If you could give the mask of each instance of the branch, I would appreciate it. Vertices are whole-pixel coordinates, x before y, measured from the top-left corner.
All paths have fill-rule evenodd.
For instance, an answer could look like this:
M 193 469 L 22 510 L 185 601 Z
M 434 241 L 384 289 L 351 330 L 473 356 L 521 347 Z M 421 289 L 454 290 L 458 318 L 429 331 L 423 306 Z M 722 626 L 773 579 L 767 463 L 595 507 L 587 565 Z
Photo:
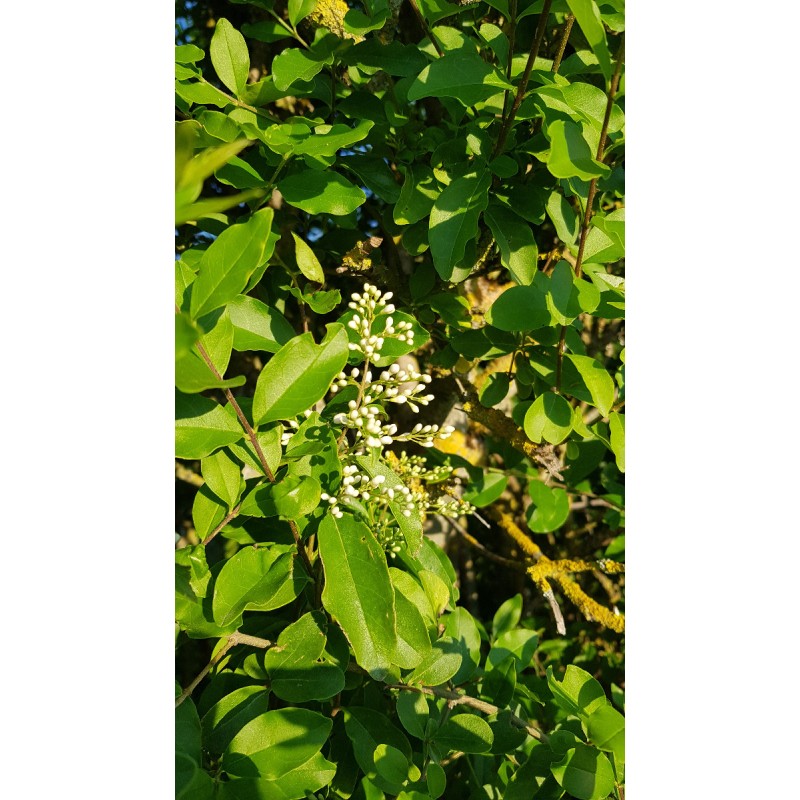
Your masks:
M 465 705 L 475 709 L 489 716 L 497 714 L 504 709 L 465 694 L 439 687 L 416 686 L 405 684 L 388 684 L 386 688 L 416 692 L 422 694 L 446 699 L 449 706 Z M 510 723 L 519 729 L 524 730 L 531 736 L 539 741 L 546 742 L 550 739 L 545 733 L 511 712 Z
M 565 22 L 561 37 L 551 70 L 553 73 L 557 73 L 566 48 L 573 24 L 575 19 L 574 15 L 570 13 Z
M 616 63 L 609 89 L 596 157 L 597 161 L 602 162 L 605 151 L 605 146 L 613 103 L 618 87 L 624 56 L 624 31 L 621 36 L 620 46 L 616 55 Z M 594 177 L 590 182 L 585 211 L 580 236 L 579 246 L 574 269 L 576 279 L 580 279 L 582 275 L 582 262 L 592 214 L 592 208 L 597 188 L 598 178 Z M 562 376 L 562 368 L 567 326 L 562 326 L 557 349 L 556 392 L 560 392 Z
M 268 640 L 240 633 L 236 631 L 228 637 L 228 641 L 203 669 L 198 675 L 182 692 L 176 699 L 175 706 L 176 708 L 182 704 L 185 699 L 191 695 L 194 690 L 213 667 L 221 661 L 228 652 L 235 646 L 239 644 L 245 644 L 265 649 L 275 646 Z
M 508 417 L 497 409 L 484 407 L 480 402 L 474 386 L 461 377 L 454 377 L 462 393 L 462 402 L 461 407 L 468 416 L 497 438 L 508 441 L 511 446 L 545 468 L 551 476 L 563 481 L 564 479 L 560 472 L 563 468 L 558 459 L 552 446 L 535 444 L 530 441 L 525 433 Z
M 539 18 L 536 34 L 532 44 L 527 63 L 509 114 L 503 119 L 502 126 L 492 155 L 494 159 L 503 152 L 506 139 L 527 88 L 533 66 L 542 42 L 552 0 L 545 0 L 543 8 Z M 513 53 L 509 53 L 509 60 L 513 58 Z
M 204 546 L 208 544 L 231 520 L 237 516 L 242 504 L 241 502 L 231 510 L 215 528 L 201 543 Z
M 423 30 L 428 36 L 435 49 L 440 57 L 444 57 L 444 52 L 438 40 L 433 33 L 427 22 L 424 18 L 420 10 L 416 0 L 408 0 Z
M 226 388 L 223 392 L 237 415 L 257 455 L 262 468 L 266 476 L 271 483 L 276 483 L 275 475 L 270 468 L 253 428 L 250 424 L 230 390 Z M 309 577 L 313 579 L 314 574 L 312 564 L 303 544 L 300 534 L 295 521 L 290 519 L 288 521 L 298 552 Z M 202 344 L 198 340 L 196 347 L 214 375 L 221 381 L 222 377 L 216 368 Z

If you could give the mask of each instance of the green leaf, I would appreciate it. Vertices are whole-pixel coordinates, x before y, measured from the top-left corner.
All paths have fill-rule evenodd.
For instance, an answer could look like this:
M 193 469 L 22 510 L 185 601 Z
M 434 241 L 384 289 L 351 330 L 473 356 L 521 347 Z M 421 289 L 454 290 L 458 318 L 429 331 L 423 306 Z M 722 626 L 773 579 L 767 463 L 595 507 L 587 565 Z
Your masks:
M 548 294 L 548 307 L 554 319 L 561 325 L 567 325 L 582 313 L 592 313 L 600 303 L 600 292 L 594 284 L 580 278 L 576 278 L 571 266 L 566 260 L 560 260 L 552 272 L 550 283 L 550 290 Z
M 508 392 L 510 385 L 510 381 L 508 373 L 492 373 L 481 388 L 479 398 L 481 405 L 490 408 L 504 400 Z
M 481 695 L 501 708 L 508 705 L 511 701 L 516 687 L 517 679 L 517 660 L 511 655 L 506 654 L 505 658 L 493 664 L 487 663 L 481 686 Z
M 605 755 L 593 748 L 582 744 L 576 744 L 575 748 L 570 748 L 561 760 L 552 764 L 550 768 L 553 775 L 563 789 L 578 800 L 602 800 L 610 795 L 615 785 L 613 768 Z
M 458 685 L 471 678 L 480 664 L 481 654 L 481 643 L 480 634 L 474 619 L 470 613 L 463 607 L 458 607 L 451 613 L 446 616 L 444 634 L 453 639 L 459 648 L 462 660 L 458 671 L 451 679 L 454 685 Z
M 557 704 L 569 713 L 577 715 L 583 718 L 587 718 L 596 710 L 608 702 L 600 683 L 586 671 L 574 665 L 568 665 L 563 679 L 559 682 L 554 676 L 552 667 L 547 668 L 547 683 Z
M 432 170 L 424 164 L 416 164 L 405 167 L 405 179 L 398 199 L 393 212 L 394 221 L 400 225 L 407 225 L 416 223 L 429 215 L 435 201 L 441 192 L 438 182 Z
M 175 411 L 176 420 L 175 425 L 175 457 L 186 459 L 198 459 L 209 455 L 219 448 L 237 441 L 245 435 L 238 421 L 231 418 L 219 404 L 214 401 L 198 395 L 190 395 L 176 392 Z
M 317 753 L 307 761 L 274 780 L 251 778 L 241 778 L 217 784 L 218 793 L 214 800 L 299 800 L 317 795 L 310 794 L 328 785 L 333 780 L 338 766 L 324 758 L 321 753 Z
M 233 508 L 239 497 L 243 481 L 240 467 L 223 449 L 201 460 L 201 472 L 209 489 L 226 504 L 228 509 Z
M 434 741 L 441 747 L 444 752 L 459 751 L 466 753 L 485 753 L 491 749 L 494 738 L 493 733 L 488 723 L 479 716 L 469 713 L 463 713 L 452 716 L 435 734 Z
M 564 195 L 557 191 L 553 191 L 549 197 L 546 206 L 547 213 L 554 225 L 559 239 L 566 244 L 571 244 L 575 242 L 578 236 L 580 224 L 578 217 Z
M 527 436 L 532 442 L 541 443 L 542 439 L 553 444 L 558 444 L 564 440 L 572 429 L 572 410 L 566 399 L 552 392 L 543 392 L 528 409 L 525 415 L 523 426 Z
M 495 639 L 493 646 L 487 657 L 487 665 L 497 666 L 510 656 L 514 658 L 517 672 L 520 672 L 530 666 L 532 658 L 538 644 L 538 636 L 535 632 L 522 628 L 516 628 L 504 632 Z
M 400 752 L 410 763 L 412 754 L 411 746 L 400 730 L 393 725 L 386 715 L 367 707 L 351 706 L 344 709 L 345 732 L 353 744 L 353 751 L 359 766 L 369 780 L 385 791 L 396 795 L 402 791 L 402 783 L 389 780 L 380 774 L 375 762 L 376 750 L 380 744 L 391 746 Z
M 176 752 L 185 754 L 194 760 L 198 765 L 202 765 L 201 724 L 196 707 L 191 698 L 187 698 L 182 704 L 175 709 L 175 744 Z
M 247 516 L 261 517 L 280 516 L 286 519 L 295 520 L 308 515 L 319 505 L 321 490 L 320 484 L 314 477 L 290 475 L 275 483 L 262 484 L 251 491 L 242 502 L 240 513 Z
M 577 177 L 587 181 L 593 178 L 605 177 L 609 175 L 611 171 L 609 167 L 596 160 L 592 155 L 589 144 L 584 137 L 579 125 L 570 121 L 557 120 L 548 126 L 547 133 L 551 146 L 547 159 L 547 166 L 552 175 L 558 178 L 568 178 Z
M 337 324 L 328 324 L 326 338 L 317 346 L 310 332 L 297 336 L 287 343 L 276 353 L 259 374 L 253 399 L 253 412 L 255 425 L 260 425 L 274 420 L 291 419 L 311 407 L 325 395 L 335 377 L 344 367 L 349 353 L 347 334 L 343 325 Z
M 375 123 L 370 120 L 362 120 L 353 128 L 343 124 L 329 125 L 318 125 L 313 130 L 313 134 L 302 140 L 294 149 L 294 153 L 325 157 L 332 157 L 341 149 L 350 147 L 366 138 Z
M 295 332 L 291 325 L 279 311 L 252 297 L 242 295 L 238 295 L 226 305 L 233 328 L 233 348 L 238 351 L 255 350 L 274 353 L 295 336 Z
M 400 692 L 396 702 L 396 709 L 398 717 L 404 728 L 412 735 L 420 739 L 424 739 L 427 723 L 430 718 L 430 710 L 425 696 L 416 692 Z
M 305 702 L 311 700 L 324 700 L 334 696 L 345 687 L 344 673 L 335 665 L 319 661 L 325 647 L 327 623 L 323 613 L 315 611 L 304 614 L 300 619 L 283 630 L 279 636 L 276 647 L 269 650 L 264 654 L 264 666 L 270 677 L 272 691 L 279 697 L 288 702 Z
M 192 284 L 190 310 L 191 316 L 195 319 L 225 304 L 241 292 L 246 286 L 250 276 L 271 254 L 265 252 L 274 214 L 270 207 L 254 213 L 247 222 L 230 226 L 223 231 L 204 253 L 199 264 L 198 276 Z
M 613 753 L 618 764 L 625 763 L 625 720 L 622 714 L 609 703 L 598 708 L 584 720 L 587 735 L 593 744 L 600 749 Z
M 411 764 L 402 751 L 388 744 L 381 743 L 376 746 L 374 757 L 374 764 L 380 778 L 388 783 L 401 784 L 408 780 Z
M 204 484 L 199 489 L 194 498 L 192 508 L 192 518 L 197 536 L 200 540 L 204 540 L 207 536 L 225 516 L 227 506 Z
M 610 374 L 598 361 L 591 357 L 572 354 L 566 354 L 566 357 L 575 368 L 583 384 L 591 395 L 591 403 L 597 407 L 603 417 L 607 417 L 613 405 L 614 399 L 614 382 Z M 564 380 L 564 391 L 575 394 L 572 381 Z
M 296 569 L 294 562 L 295 547 L 291 545 L 273 545 L 269 547 L 245 547 L 226 561 L 215 582 L 212 607 L 215 622 L 220 625 L 226 625 L 246 610 L 266 611 L 281 607 L 292 601 L 309 578 L 300 570 Z
M 612 74 L 612 64 L 601 16 L 597 3 L 593 0 L 567 0 L 567 4 L 574 15 L 579 26 L 596 57 L 606 79 L 610 79 Z
M 325 66 L 327 60 L 322 60 L 297 48 L 291 48 L 283 51 L 272 59 L 272 73 L 275 87 L 281 91 L 286 91 L 293 83 L 311 81 Z M 332 57 L 328 57 L 327 63 L 332 62 Z
M 323 284 L 326 280 L 320 263 L 310 246 L 292 231 L 292 236 L 295 242 L 295 253 L 297 265 L 301 272 L 308 280 Z
M 359 179 L 359 183 L 367 187 L 375 194 L 388 203 L 397 203 L 400 197 L 401 187 L 395 180 L 393 172 L 382 159 L 366 155 L 353 155 L 340 159 L 338 164 L 353 172 Z
M 565 490 L 557 488 L 551 488 L 538 481 L 530 481 L 528 491 L 533 501 L 526 514 L 529 527 L 534 533 L 546 533 L 554 531 L 561 527 L 567 519 L 570 509 L 569 498 Z
M 431 650 L 431 644 L 426 626 L 420 612 L 415 605 L 406 598 L 401 591 L 395 591 L 395 597 L 397 621 L 398 646 L 395 657 L 395 663 L 403 669 L 412 669 L 418 666 L 423 659 Z
M 310 710 L 294 707 L 271 711 L 249 722 L 231 741 L 223 756 L 222 767 L 228 774 L 241 777 L 261 777 L 273 780 L 302 765 L 319 752 L 329 735 L 333 724 L 331 719 Z
M 304 19 L 313 11 L 317 4 L 317 0 L 288 0 L 288 15 L 292 26 L 296 27 L 300 21 Z
M 488 194 L 491 183 L 491 173 L 485 168 L 452 181 L 435 200 L 430 214 L 429 233 L 430 248 L 436 270 L 443 279 L 459 281 L 467 277 L 472 266 L 471 264 L 466 268 L 459 268 L 465 253 L 467 243 L 477 237 L 479 216 L 488 204 Z
M 522 609 L 522 594 L 517 594 L 504 602 L 498 609 L 493 617 L 492 632 L 495 639 L 505 632 L 514 628 L 518 624 L 521 617 Z
M 348 514 L 338 519 L 329 515 L 324 518 L 318 529 L 319 550 L 326 576 L 322 597 L 324 607 L 336 620 L 344 632 L 354 651 L 357 663 L 377 680 L 381 680 L 391 668 L 397 648 L 397 625 L 394 590 L 390 578 L 383 550 L 368 527 Z
M 447 637 L 443 637 L 435 642 L 430 650 L 406 680 L 410 684 L 430 686 L 439 686 L 450 680 L 461 669 L 462 657 L 459 646 Z
M 409 88 L 407 96 L 409 101 L 415 101 L 427 97 L 450 97 L 458 99 L 465 107 L 486 100 L 504 90 L 513 90 L 513 86 L 493 67 L 486 62 L 473 50 L 464 49 L 446 53 L 423 69 Z
M 219 18 L 210 45 L 210 54 L 212 63 L 216 72 L 222 83 L 238 97 L 243 93 L 247 80 L 250 67 L 250 60 L 248 50 L 243 35 L 225 18 Z
M 531 284 L 537 271 L 538 257 L 538 249 L 530 225 L 503 205 L 493 200 L 484 213 L 484 218 L 490 229 L 500 250 L 501 262 L 509 271 L 516 282 L 522 285 Z
M 610 440 L 612 449 L 616 458 L 616 464 L 621 473 L 625 473 L 625 415 L 617 412 L 611 412 L 609 416 Z
M 221 754 L 227 747 L 233 737 L 249 722 L 269 710 L 269 692 L 259 685 L 248 685 L 239 688 L 228 694 L 212 706 L 202 718 L 203 740 L 204 746 L 213 753 Z
M 287 202 L 310 214 L 326 213 L 338 216 L 347 215 L 363 204 L 367 198 L 364 192 L 338 173 L 327 171 L 305 170 L 307 171 L 287 177 L 278 183 L 278 188 Z
M 204 51 L 195 45 L 189 44 L 184 45 L 176 45 L 175 50 L 175 62 L 181 64 L 191 64 L 201 60 L 205 55 Z
M 404 45 L 396 40 L 386 43 L 377 38 L 370 37 L 350 48 L 344 56 L 345 62 L 362 70 L 382 70 L 393 76 L 411 77 L 417 75 L 429 62 L 417 45 L 410 44 Z M 346 16 L 350 18 L 352 10 Z
M 481 508 L 491 504 L 497 500 L 502 494 L 506 487 L 508 480 L 508 476 L 502 473 L 479 470 L 481 472 L 480 479 L 472 481 L 467 491 L 464 492 L 463 499 L 475 506 Z
M 486 314 L 486 322 L 500 330 L 508 332 L 534 330 L 549 325 L 552 320 L 545 293 L 536 282 L 532 285 L 520 286 L 512 286 L 501 294 L 494 302 Z

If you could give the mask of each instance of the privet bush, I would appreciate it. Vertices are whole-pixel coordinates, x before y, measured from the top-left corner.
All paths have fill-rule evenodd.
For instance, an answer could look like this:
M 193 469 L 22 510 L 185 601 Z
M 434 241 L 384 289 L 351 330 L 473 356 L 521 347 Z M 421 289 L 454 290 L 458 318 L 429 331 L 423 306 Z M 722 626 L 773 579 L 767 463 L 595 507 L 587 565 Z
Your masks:
M 487 0 L 455 4 L 440 0 L 255 0 L 249 3 L 188 3 L 180 9 L 176 69 L 176 471 L 179 486 L 176 559 L 176 785 L 178 798 L 236 800 L 313 798 L 621 798 L 625 789 L 622 661 L 624 542 L 624 283 L 622 0 Z

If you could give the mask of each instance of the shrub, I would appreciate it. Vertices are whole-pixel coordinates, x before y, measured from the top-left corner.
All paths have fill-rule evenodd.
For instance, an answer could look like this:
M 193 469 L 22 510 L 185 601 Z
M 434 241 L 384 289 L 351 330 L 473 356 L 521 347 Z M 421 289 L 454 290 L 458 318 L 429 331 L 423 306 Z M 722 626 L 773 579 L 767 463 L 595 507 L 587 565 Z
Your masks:
M 624 215 L 623 12 L 619 2 L 494 0 L 459 5 L 432 1 L 257 1 L 185 7 L 176 54 L 176 472 L 179 482 L 176 563 L 176 792 L 180 798 L 579 798 L 624 797 L 622 660 L 624 544 Z

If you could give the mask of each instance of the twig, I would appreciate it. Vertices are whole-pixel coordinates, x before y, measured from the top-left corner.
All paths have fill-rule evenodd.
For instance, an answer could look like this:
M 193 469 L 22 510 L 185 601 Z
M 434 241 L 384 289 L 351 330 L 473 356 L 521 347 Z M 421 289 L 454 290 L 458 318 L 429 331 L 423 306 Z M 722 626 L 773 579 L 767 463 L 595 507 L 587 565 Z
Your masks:
M 602 162 L 605 151 L 605 146 L 614 99 L 618 88 L 624 56 L 624 31 L 621 36 L 620 46 L 616 56 L 616 63 L 609 89 L 596 157 L 597 161 Z M 582 275 L 582 262 L 592 214 L 592 208 L 597 188 L 598 178 L 594 177 L 590 182 L 580 236 L 579 246 L 574 269 L 576 279 L 580 279 Z M 567 326 L 563 325 L 561 329 L 557 351 L 556 381 L 555 390 L 560 393 Z
M 444 51 L 427 22 L 424 18 L 420 10 L 416 0 L 408 0 L 423 30 L 428 36 L 435 49 L 440 57 L 444 57 Z
M 276 483 L 275 475 L 270 468 L 259 442 L 256 434 L 230 390 L 226 388 L 223 392 L 237 415 L 257 455 L 262 468 L 266 476 L 271 483 Z M 287 519 L 290 528 L 299 554 L 309 577 L 313 578 L 314 572 L 310 559 L 303 545 L 299 530 L 295 521 L 291 519 Z M 222 377 L 216 368 L 202 344 L 197 342 L 196 347 L 214 375 L 221 381 Z
M 498 714 L 502 709 L 497 706 L 458 692 L 437 687 L 417 686 L 405 684 L 388 684 L 387 688 L 413 692 L 446 699 L 449 706 L 465 705 L 475 709 L 489 716 Z M 510 723 L 519 729 L 524 730 L 532 737 L 542 742 L 546 742 L 550 739 L 545 733 L 511 712 Z
M 241 502 L 231 510 L 207 537 L 200 543 L 205 546 L 234 518 L 237 516 L 242 504 Z
M 551 71 L 557 73 L 566 48 L 573 24 L 575 19 L 573 14 L 570 13 L 566 19 L 555 57 L 553 63 Z
M 492 155 L 493 159 L 502 153 L 506 139 L 527 88 L 531 72 L 542 42 L 552 0 L 545 0 L 543 8 L 538 21 L 537 30 L 521 80 L 518 86 L 515 98 L 509 113 L 503 120 L 501 129 Z
M 228 641 L 203 669 L 182 692 L 176 699 L 175 706 L 176 708 L 182 704 L 185 699 L 191 695 L 194 690 L 213 667 L 216 666 L 233 647 L 239 644 L 245 644 L 264 649 L 274 646 L 273 643 L 268 640 L 240 633 L 236 631 L 228 637 Z
M 192 470 L 177 461 L 175 463 L 175 477 L 198 488 L 203 485 L 205 482 L 203 478 Z
M 555 620 L 557 632 L 561 635 L 566 635 L 566 629 L 564 619 L 559 605 L 555 597 L 553 590 L 549 588 L 542 593 L 544 598 L 546 599 L 553 613 Z
M 525 571 L 525 566 L 517 561 L 500 556 L 489 550 L 475 538 L 459 523 L 455 520 L 448 518 L 448 521 L 463 538 L 473 547 L 481 553 L 487 558 L 517 571 Z

